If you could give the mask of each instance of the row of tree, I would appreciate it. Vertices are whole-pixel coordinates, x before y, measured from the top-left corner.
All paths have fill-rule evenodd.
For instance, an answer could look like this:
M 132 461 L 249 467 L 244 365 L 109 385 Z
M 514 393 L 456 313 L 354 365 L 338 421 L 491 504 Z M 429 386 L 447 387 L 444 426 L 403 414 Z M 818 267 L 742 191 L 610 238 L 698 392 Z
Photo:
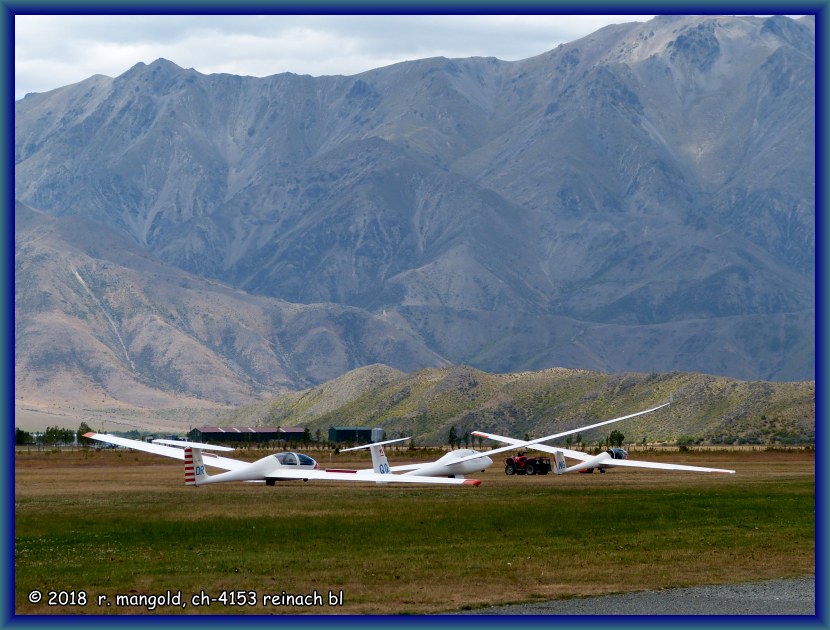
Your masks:
M 15 429 L 15 444 L 19 446 L 22 445 L 52 445 L 87 444 L 91 442 L 89 439 L 83 437 L 84 434 L 93 430 L 83 421 L 76 431 L 56 426 L 47 427 L 45 431 L 32 433 L 18 428 Z

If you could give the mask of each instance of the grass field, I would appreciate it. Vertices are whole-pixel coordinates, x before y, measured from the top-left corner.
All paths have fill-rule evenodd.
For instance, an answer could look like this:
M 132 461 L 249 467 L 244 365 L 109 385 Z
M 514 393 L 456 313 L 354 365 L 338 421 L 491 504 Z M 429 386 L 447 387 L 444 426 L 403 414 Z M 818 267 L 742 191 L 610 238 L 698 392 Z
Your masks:
M 129 451 L 18 452 L 16 457 L 15 510 L 15 609 L 18 614 L 415 614 L 467 610 L 490 605 L 670 587 L 741 582 L 812 574 L 815 570 L 814 460 L 811 452 L 727 452 L 656 455 L 670 461 L 737 469 L 736 476 L 619 469 L 605 474 L 506 478 L 498 463 L 481 475 L 481 487 L 409 487 L 335 483 L 227 484 L 197 488 L 184 486 L 181 465 L 176 461 Z M 366 467 L 367 459 L 346 459 L 344 455 L 317 457 L 322 465 Z M 169 606 L 149 596 L 178 596 Z M 284 594 L 307 597 L 290 607 Z M 29 601 L 32 590 L 44 595 L 39 604 Z M 221 600 L 202 606 L 203 596 Z

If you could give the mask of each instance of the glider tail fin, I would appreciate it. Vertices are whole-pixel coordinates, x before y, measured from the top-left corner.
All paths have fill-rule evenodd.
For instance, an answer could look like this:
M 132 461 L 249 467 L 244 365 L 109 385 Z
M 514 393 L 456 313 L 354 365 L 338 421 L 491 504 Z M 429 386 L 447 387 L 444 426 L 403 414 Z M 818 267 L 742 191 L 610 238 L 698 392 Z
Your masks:
M 184 468 L 185 472 L 185 485 L 192 485 L 197 486 L 204 482 L 208 478 L 203 461 L 201 450 L 196 448 L 186 447 L 185 450 Z
M 563 474 L 567 466 L 563 455 L 561 451 L 554 451 L 554 461 L 555 463 L 554 470 L 556 474 Z
M 391 472 L 387 458 L 384 449 L 384 445 L 401 442 L 411 438 L 399 438 L 397 439 L 387 440 L 382 442 L 378 442 L 340 450 L 340 452 L 345 452 L 369 448 L 371 453 L 374 473 L 382 474 L 386 474 Z
M 373 466 L 373 472 L 381 474 L 386 474 L 390 472 L 389 464 L 384 449 L 383 445 L 371 444 L 370 449 Z

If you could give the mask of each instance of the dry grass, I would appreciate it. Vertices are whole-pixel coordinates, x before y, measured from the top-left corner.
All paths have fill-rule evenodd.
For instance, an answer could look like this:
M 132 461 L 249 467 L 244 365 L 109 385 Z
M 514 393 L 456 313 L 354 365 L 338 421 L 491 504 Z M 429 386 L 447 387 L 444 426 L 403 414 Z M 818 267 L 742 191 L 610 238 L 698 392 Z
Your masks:
M 198 488 L 184 487 L 179 463 L 145 454 L 121 451 L 19 453 L 16 460 L 16 612 L 44 614 L 146 613 L 146 608 L 48 607 L 27 602 L 30 590 L 85 590 L 93 600 L 100 594 L 182 592 L 186 600 L 203 590 L 216 596 L 223 590 L 254 590 L 259 605 L 265 593 L 344 592 L 344 607 L 302 608 L 263 606 L 155 609 L 162 613 L 246 614 L 251 613 L 380 614 L 424 613 L 467 609 L 494 604 L 666 587 L 736 582 L 814 573 L 814 459 L 810 453 L 722 452 L 659 455 L 667 460 L 736 468 L 737 476 L 626 470 L 606 474 L 508 478 L 497 465 L 481 475 L 482 487 L 437 488 L 289 482 L 270 489 L 260 484 L 232 484 Z M 333 456 L 334 467 L 366 466 L 365 458 Z M 403 452 L 392 463 L 403 463 Z M 328 456 L 317 456 L 327 466 Z

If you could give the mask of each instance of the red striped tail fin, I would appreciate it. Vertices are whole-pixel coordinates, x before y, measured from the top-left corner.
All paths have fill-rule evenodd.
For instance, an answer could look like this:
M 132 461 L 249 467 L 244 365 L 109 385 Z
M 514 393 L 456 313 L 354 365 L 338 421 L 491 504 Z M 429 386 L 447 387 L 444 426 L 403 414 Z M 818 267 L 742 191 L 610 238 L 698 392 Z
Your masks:
M 206 471 L 202 455 L 202 449 L 189 446 L 185 448 L 185 484 L 198 486 L 208 482 L 209 476 Z
M 185 485 L 196 485 L 195 473 L 193 459 L 193 449 L 190 447 L 186 447 L 184 451 L 184 461 L 185 481 Z

